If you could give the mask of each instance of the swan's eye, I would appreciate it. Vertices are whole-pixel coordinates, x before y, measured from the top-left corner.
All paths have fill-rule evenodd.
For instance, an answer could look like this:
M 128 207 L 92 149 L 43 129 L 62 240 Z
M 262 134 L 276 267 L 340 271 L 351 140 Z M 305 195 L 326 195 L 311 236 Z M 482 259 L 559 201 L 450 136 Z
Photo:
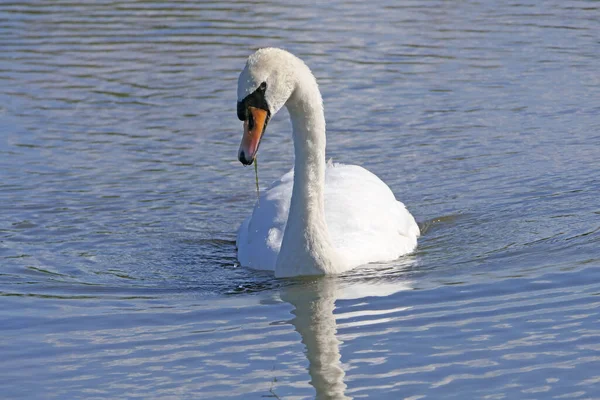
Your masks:
M 237 116 L 240 121 L 244 121 L 248 120 L 250 125 L 253 126 L 254 122 L 252 119 L 252 115 L 248 111 L 248 107 L 253 107 L 262 109 L 268 112 L 269 108 L 265 98 L 265 93 L 267 85 L 267 82 L 262 82 L 256 90 L 252 93 L 247 96 L 242 100 L 237 102 Z

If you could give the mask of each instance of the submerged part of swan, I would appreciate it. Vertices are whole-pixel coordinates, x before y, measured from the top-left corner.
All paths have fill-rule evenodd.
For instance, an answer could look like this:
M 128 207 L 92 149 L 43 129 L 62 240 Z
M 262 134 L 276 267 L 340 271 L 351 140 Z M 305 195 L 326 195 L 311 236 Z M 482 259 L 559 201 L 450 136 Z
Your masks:
M 336 274 L 370 262 L 391 261 L 414 250 L 420 233 L 414 218 L 395 197 L 390 188 L 375 175 L 360 166 L 325 163 L 326 134 L 322 98 L 315 78 L 303 61 L 286 51 L 274 48 L 263 48 L 251 55 L 238 80 L 238 118 L 244 122 L 244 132 L 238 155 L 239 160 L 247 166 L 253 163 L 269 119 L 285 105 L 289 112 L 292 124 L 295 155 L 294 168 L 263 192 L 252 213 L 241 225 L 237 236 L 238 258 L 242 266 L 258 269 L 273 270 L 277 277 L 308 275 Z

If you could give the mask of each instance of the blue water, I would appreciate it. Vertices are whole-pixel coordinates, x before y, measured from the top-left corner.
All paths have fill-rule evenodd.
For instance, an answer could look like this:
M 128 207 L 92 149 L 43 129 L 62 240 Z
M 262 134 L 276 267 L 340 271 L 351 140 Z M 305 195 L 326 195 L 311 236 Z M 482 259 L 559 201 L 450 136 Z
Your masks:
M 592 1 L 517 2 L 330 2 L 325 5 L 269 2 L 0 2 L 0 394 L 7 399 L 214 398 L 541 399 L 600 399 L 600 74 L 600 4 Z M 242 128 L 235 111 L 237 77 L 252 50 L 266 46 L 285 47 L 305 60 L 318 79 L 325 103 L 328 134 L 328 156 L 338 162 L 360 164 L 382 178 L 419 221 L 424 232 L 416 252 L 393 263 L 366 266 L 337 278 L 283 280 L 237 266 L 234 240 L 237 228 L 251 210 L 255 199 L 254 171 L 236 161 Z M 262 189 L 289 169 L 293 160 L 290 124 L 285 110 L 273 118 L 261 146 L 259 176 Z

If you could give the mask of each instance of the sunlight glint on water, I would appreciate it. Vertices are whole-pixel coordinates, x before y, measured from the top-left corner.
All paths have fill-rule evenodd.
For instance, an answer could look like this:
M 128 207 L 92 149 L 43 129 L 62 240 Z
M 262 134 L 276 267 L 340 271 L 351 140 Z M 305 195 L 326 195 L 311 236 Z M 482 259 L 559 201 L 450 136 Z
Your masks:
M 0 390 L 6 398 L 266 398 L 445 398 L 598 398 L 599 372 L 600 215 L 598 165 L 600 157 L 600 104 L 598 6 L 595 2 L 412 2 L 246 3 L 26 1 L 0 3 L 0 377 Z M 318 79 L 325 103 L 329 154 L 336 162 L 360 164 L 381 177 L 420 222 L 424 233 L 416 253 L 391 264 L 370 265 L 340 277 L 325 279 L 276 280 L 271 275 L 237 267 L 234 239 L 237 228 L 255 202 L 254 170 L 240 166 L 236 156 L 242 129 L 235 113 L 237 76 L 250 52 L 261 46 L 283 46 L 305 60 Z M 293 150 L 286 111 L 272 119 L 260 149 L 260 189 L 292 167 Z

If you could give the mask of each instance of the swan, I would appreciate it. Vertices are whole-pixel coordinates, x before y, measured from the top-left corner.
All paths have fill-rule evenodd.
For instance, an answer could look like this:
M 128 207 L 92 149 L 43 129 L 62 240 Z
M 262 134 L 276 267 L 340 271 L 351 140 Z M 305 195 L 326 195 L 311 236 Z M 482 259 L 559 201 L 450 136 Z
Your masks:
M 238 79 L 237 98 L 237 115 L 243 123 L 244 130 L 238 153 L 238 160 L 246 166 L 253 163 L 269 120 L 285 105 L 291 117 L 295 158 L 293 168 L 261 194 L 251 214 L 240 226 L 237 237 L 238 261 L 244 267 L 273 271 L 276 277 L 338 274 L 367 263 L 391 261 L 414 250 L 420 233 L 414 218 L 402 203 L 397 201 L 391 189 L 374 174 L 359 166 L 326 162 L 325 153 L 326 142 L 325 121 L 322 99 L 316 80 L 308 66 L 300 59 L 287 51 L 276 48 L 263 48 L 250 55 Z

